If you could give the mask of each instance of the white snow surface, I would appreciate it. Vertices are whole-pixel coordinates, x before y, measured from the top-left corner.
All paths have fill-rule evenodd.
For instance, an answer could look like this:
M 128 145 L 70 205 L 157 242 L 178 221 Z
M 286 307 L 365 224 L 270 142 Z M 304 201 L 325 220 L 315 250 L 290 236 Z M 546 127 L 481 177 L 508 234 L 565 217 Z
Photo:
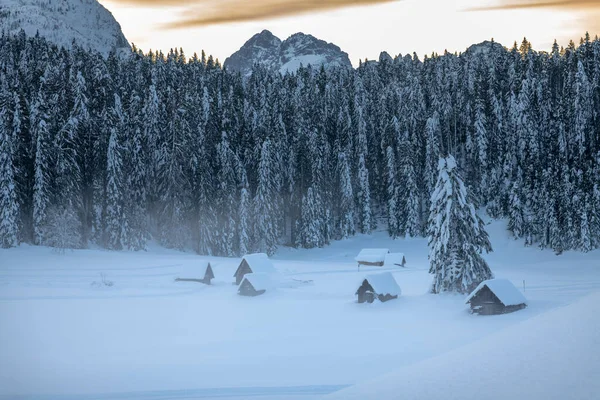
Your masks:
M 271 260 L 268 258 L 267 254 L 261 253 L 252 254 L 246 255 L 242 258 L 247 262 L 251 269 L 253 273 L 265 273 L 263 274 L 275 273 L 276 271 Z
M 288 72 L 292 73 L 297 71 L 301 66 L 305 67 L 309 65 L 316 66 L 327 64 L 327 60 L 325 56 L 321 55 L 310 54 L 308 55 L 304 55 L 294 56 L 290 57 L 290 61 L 283 64 L 280 68 L 280 73 L 284 74 Z M 327 65 L 330 66 L 340 66 L 340 64 L 336 62 L 333 62 Z
M 389 253 L 389 249 L 385 248 L 364 248 L 360 252 L 354 259 L 358 262 L 366 262 L 373 263 L 384 262 L 388 253 Z
M 240 297 L 230 279 L 242 259 L 199 256 L 151 246 L 146 252 L 111 252 L 99 249 L 80 250 L 59 254 L 48 248 L 26 246 L 0 251 L 0 399 L 25 398 L 29 400 L 150 399 L 195 399 L 312 400 L 354 384 L 356 392 L 340 393 L 339 398 L 349 398 L 370 386 L 368 398 L 387 399 L 452 398 L 506 398 L 535 400 L 544 398 L 587 399 L 586 393 L 598 393 L 599 304 L 600 278 L 600 252 L 554 254 L 509 238 L 504 220 L 487 225 L 495 252 L 485 256 L 496 277 L 524 284 L 529 307 L 516 312 L 497 316 L 471 315 L 462 295 L 429 295 L 430 284 L 427 239 L 392 239 L 383 231 L 335 242 L 326 248 L 306 250 L 282 248 L 272 257 L 283 278 L 295 282 L 311 282 L 278 289 L 256 298 Z M 396 302 L 356 304 L 356 285 L 365 273 L 390 272 L 402 287 L 402 296 Z M 357 267 L 354 258 L 359 248 L 383 248 L 407 254 L 408 267 Z M 173 282 L 180 269 L 197 268 L 201 261 L 210 261 L 215 275 L 212 286 Z M 101 285 L 101 273 L 113 286 Z M 444 393 L 429 398 L 426 393 Z
M 522 304 L 526 304 L 527 301 L 523 294 L 518 290 L 512 282 L 506 279 L 492 279 L 481 282 L 473 292 L 466 298 L 465 303 L 468 303 L 483 287 L 487 286 L 505 306 L 510 306 Z
M 367 280 L 377 295 L 384 295 L 389 294 L 393 296 L 401 296 L 401 289 L 394 277 L 390 272 L 384 272 L 382 273 L 366 275 L 364 279 L 360 281 L 359 286 L 366 280 Z
M 192 279 L 203 279 L 206 273 L 206 271 L 209 265 L 209 262 L 204 260 L 199 260 L 195 263 L 193 263 L 182 265 L 177 266 L 173 268 L 175 278 Z
M 414 400 L 444 399 L 449 400 L 501 400 L 512 399 L 535 400 L 562 400 L 566 399 L 597 400 L 600 392 L 600 380 L 597 375 L 600 364 L 600 293 L 597 292 L 569 305 L 532 318 L 455 350 L 400 369 L 383 377 L 346 389 L 325 398 L 329 399 L 360 400 L 370 398 L 376 392 L 376 399 L 387 400 L 402 398 Z
M 0 5 L 0 31 L 6 31 L 13 34 L 18 34 L 22 28 L 28 36 L 35 36 L 37 32 L 49 41 L 69 49 L 74 41 L 83 48 L 96 50 L 106 56 L 112 50 L 129 50 L 130 46 L 123 34 L 120 26 L 111 13 L 96 0 L 1 0 Z
M 275 287 L 273 283 L 269 274 L 261 273 L 250 273 L 244 275 L 244 278 L 240 284 L 240 287 L 244 280 L 248 280 L 252 286 L 256 291 L 265 290 L 270 290 Z

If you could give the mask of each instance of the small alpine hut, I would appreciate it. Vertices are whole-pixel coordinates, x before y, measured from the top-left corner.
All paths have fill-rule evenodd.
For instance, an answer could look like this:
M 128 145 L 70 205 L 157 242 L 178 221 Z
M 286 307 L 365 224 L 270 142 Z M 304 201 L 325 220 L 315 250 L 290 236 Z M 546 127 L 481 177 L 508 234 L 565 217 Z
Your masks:
M 401 294 L 401 289 L 392 274 L 388 272 L 382 273 L 369 275 L 365 277 L 355 294 L 358 295 L 358 303 L 366 303 L 364 302 L 372 303 L 376 299 L 380 300 L 382 303 L 393 299 L 397 299 Z
M 509 280 L 503 279 L 492 279 L 481 282 L 477 287 L 467 298 L 465 303 L 470 305 L 471 309 L 471 313 L 476 313 L 482 315 L 492 315 L 508 313 L 516 311 L 526 307 L 527 300 L 523 295 Z
M 244 275 L 244 276 L 240 285 L 238 289 L 238 294 L 244 296 L 248 296 L 253 297 L 258 296 L 264 293 L 273 287 L 271 280 L 269 275 L 265 273 L 248 273 Z
M 245 275 L 251 273 L 259 273 L 270 274 L 275 272 L 275 269 L 271 261 L 266 254 L 262 253 L 258 253 L 256 254 L 250 254 L 244 256 L 234 275 L 236 279 L 235 284 L 240 285 L 244 276 Z
M 396 266 L 404 267 L 406 266 L 406 262 L 405 255 L 402 253 L 388 253 L 387 255 L 386 253 L 384 265 L 387 267 Z
M 360 265 L 373 266 L 383 266 L 385 262 L 386 255 L 389 253 L 389 249 L 362 249 L 359 254 L 355 258 L 360 268 Z
M 211 280 L 215 278 L 210 262 L 205 262 L 198 268 L 195 267 L 191 268 L 187 268 L 183 271 L 183 275 L 189 277 L 178 277 L 174 280 L 177 282 L 195 282 L 202 283 L 207 285 L 211 285 Z

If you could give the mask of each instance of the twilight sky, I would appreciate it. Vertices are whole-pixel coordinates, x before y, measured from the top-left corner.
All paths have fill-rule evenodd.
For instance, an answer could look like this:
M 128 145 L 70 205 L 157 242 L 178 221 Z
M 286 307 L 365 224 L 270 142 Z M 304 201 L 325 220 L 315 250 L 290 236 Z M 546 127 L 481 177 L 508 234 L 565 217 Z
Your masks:
M 571 38 L 578 43 L 580 37 L 588 30 L 592 36 L 600 33 L 600 0 L 312 0 L 99 0 L 119 21 L 127 38 L 145 51 L 152 49 L 167 51 L 173 47 L 182 47 L 188 56 L 203 49 L 222 61 L 241 46 L 255 33 L 267 28 L 283 40 L 295 32 L 309 33 L 319 38 L 336 44 L 348 53 L 353 64 L 358 64 L 359 58 L 376 59 L 381 51 L 386 50 L 392 55 L 416 52 L 421 56 L 432 52 L 463 51 L 468 45 L 492 38 L 509 48 L 516 39 L 519 43 L 525 35 L 537 50 L 549 50 L 555 37 L 564 46 Z

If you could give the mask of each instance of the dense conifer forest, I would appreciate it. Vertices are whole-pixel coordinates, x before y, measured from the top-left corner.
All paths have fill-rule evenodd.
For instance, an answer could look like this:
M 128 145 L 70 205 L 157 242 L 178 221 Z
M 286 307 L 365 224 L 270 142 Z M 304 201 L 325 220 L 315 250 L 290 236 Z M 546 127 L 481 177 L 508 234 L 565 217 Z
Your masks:
M 453 155 L 472 202 L 494 218 L 505 218 L 514 238 L 524 238 L 526 244 L 555 249 L 588 251 L 600 247 L 600 40 L 587 37 L 561 50 L 556 43 L 549 53 L 534 51 L 526 40 L 508 50 L 493 41 L 474 46 L 462 54 L 434 54 L 421 60 L 415 55 L 361 62 L 357 69 L 302 68 L 295 74 L 281 75 L 256 67 L 248 78 L 226 71 L 211 57 L 187 57 L 180 51 L 145 54 L 134 47 L 132 54 L 103 56 L 80 48 L 60 49 L 40 38 L 20 36 L 0 36 L 0 247 L 12 247 L 24 242 L 61 248 L 83 248 L 94 245 L 110 249 L 143 250 L 151 239 L 168 248 L 193 249 L 201 254 L 232 256 L 254 251 L 274 252 L 279 244 L 309 248 L 325 246 L 331 241 L 385 227 L 392 237 L 426 236 L 440 157 Z

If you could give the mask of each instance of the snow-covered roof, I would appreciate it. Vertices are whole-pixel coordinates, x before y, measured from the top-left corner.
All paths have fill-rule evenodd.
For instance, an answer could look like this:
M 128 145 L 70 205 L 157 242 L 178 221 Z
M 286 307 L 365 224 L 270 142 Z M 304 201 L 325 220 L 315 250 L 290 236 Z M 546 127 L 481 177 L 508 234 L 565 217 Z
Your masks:
M 404 258 L 404 254 L 402 253 L 389 253 L 385 255 L 385 260 L 384 265 L 389 266 L 400 265 L 400 267 L 403 263 Z
M 385 248 L 373 248 L 369 249 L 367 248 L 362 250 L 355 259 L 358 262 L 366 262 L 373 263 L 384 262 L 386 256 L 389 252 L 389 249 Z
M 271 261 L 266 254 L 262 253 L 258 253 L 254 254 L 245 255 L 243 258 L 248 264 L 253 273 L 272 273 L 276 271 Z
M 265 273 L 249 273 L 243 276 L 245 277 L 239 285 L 243 284 L 244 280 L 248 280 L 248 281 L 256 291 L 273 289 L 274 285 L 269 275 Z
M 466 299 L 465 303 L 468 303 L 483 287 L 487 286 L 502 303 L 506 306 L 518 305 L 526 303 L 527 301 L 523 294 L 513 285 L 511 281 L 504 279 L 491 279 L 480 283 L 477 287 Z
M 397 283 L 393 275 L 389 271 L 384 273 L 372 274 L 365 276 L 363 280 L 359 283 L 362 284 L 366 279 L 373 289 L 376 294 L 381 295 L 389 294 L 393 296 L 401 296 L 401 288 Z
M 196 261 L 192 263 L 177 266 L 175 269 L 176 273 L 175 272 L 176 278 L 200 279 L 204 278 L 207 269 L 210 262 L 202 260 L 203 261 Z

